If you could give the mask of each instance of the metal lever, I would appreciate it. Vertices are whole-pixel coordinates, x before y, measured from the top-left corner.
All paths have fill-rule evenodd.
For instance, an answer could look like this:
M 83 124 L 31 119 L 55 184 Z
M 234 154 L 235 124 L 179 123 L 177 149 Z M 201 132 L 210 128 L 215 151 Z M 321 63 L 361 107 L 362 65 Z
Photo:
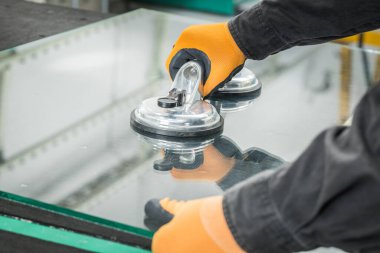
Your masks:
M 199 94 L 199 91 L 203 86 L 201 82 L 202 73 L 202 69 L 198 62 L 191 61 L 186 63 L 181 67 L 177 73 L 170 90 L 168 95 L 157 99 L 157 103 L 159 107 L 164 108 L 185 107 L 182 109 L 187 110 L 195 102 L 201 98 L 196 94 Z
M 157 103 L 159 107 L 164 108 L 172 108 L 182 106 L 186 100 L 186 91 L 182 90 L 177 90 L 176 88 L 172 88 L 174 89 L 170 90 L 168 96 L 160 98 L 158 98 Z

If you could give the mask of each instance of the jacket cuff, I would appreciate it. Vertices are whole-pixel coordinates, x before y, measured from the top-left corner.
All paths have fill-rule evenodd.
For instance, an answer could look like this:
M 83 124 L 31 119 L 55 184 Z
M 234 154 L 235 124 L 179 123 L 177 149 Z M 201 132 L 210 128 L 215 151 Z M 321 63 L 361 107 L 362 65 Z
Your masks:
M 263 59 L 270 55 L 278 52 L 285 48 L 291 47 L 284 41 L 280 37 L 266 19 L 263 13 L 263 8 L 260 2 L 252 8 L 231 19 L 228 24 L 230 32 L 236 43 L 247 58 L 257 60 Z
M 271 171 L 260 173 L 260 174 L 243 183 L 237 185 L 226 193 L 223 200 L 223 210 L 228 225 L 235 239 L 242 249 L 248 252 L 261 253 L 282 253 L 297 252 L 307 249 L 297 241 L 283 224 L 281 216 L 276 209 L 270 197 L 268 189 L 268 182 L 271 176 L 275 172 Z

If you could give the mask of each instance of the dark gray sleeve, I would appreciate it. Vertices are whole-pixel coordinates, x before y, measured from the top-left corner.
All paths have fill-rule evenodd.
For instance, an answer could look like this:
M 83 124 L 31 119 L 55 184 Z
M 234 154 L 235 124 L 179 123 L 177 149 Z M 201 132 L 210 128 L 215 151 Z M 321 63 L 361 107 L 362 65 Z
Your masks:
M 262 173 L 231 188 L 224 196 L 223 207 L 227 222 L 237 242 L 248 252 L 261 253 L 271 253 L 294 252 L 311 249 L 321 246 L 330 246 L 340 248 L 349 252 L 380 252 L 380 84 L 366 94 L 357 107 L 351 127 L 337 127 L 329 129 L 321 133 L 295 162 L 274 172 Z
M 262 59 L 268 56 L 297 45 L 301 45 L 316 44 L 351 35 L 375 29 L 380 27 L 380 0 L 271 0 L 263 0 L 252 8 L 236 17 L 229 22 L 229 28 L 236 42 L 247 57 L 251 59 Z

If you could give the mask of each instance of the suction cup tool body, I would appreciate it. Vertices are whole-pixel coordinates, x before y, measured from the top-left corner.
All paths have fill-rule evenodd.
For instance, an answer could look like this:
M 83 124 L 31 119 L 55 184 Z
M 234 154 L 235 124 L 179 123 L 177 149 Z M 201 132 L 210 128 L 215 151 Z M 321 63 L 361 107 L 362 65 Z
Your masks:
M 258 97 L 261 93 L 261 87 L 262 87 L 261 83 L 257 78 L 253 72 L 248 69 L 244 67 L 240 72 L 235 75 L 232 79 L 223 86 L 219 88 L 209 96 L 209 98 L 216 97 L 221 97 L 238 96 L 254 98 Z
M 221 116 L 222 115 L 225 119 L 226 114 L 240 111 L 244 110 L 248 107 L 260 96 L 262 87 L 261 83 L 251 71 L 244 67 L 231 81 L 227 83 L 212 94 L 211 96 L 207 97 L 207 101 L 215 107 Z
M 216 135 L 220 134 L 223 129 L 223 119 L 212 105 L 202 100 L 198 90 L 204 87 L 201 80 L 202 74 L 201 66 L 195 61 L 184 64 L 178 72 L 169 93 L 166 97 L 155 97 L 144 100 L 131 114 L 131 119 L 130 123 L 132 128 L 138 133 L 154 137 L 158 135 L 175 138 L 192 138 Z

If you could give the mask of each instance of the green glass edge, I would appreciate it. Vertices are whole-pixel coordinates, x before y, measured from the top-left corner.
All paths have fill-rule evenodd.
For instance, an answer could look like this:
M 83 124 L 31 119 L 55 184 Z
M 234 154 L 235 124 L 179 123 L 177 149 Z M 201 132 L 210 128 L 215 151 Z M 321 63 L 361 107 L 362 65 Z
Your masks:
M 198 10 L 215 12 L 217 13 L 231 15 L 234 13 L 234 5 L 233 0 L 184 0 L 180 1 L 176 0 L 140 0 L 140 2 L 155 3 L 156 3 L 174 6 L 185 8 L 195 9 Z
M 247 2 L 260 2 L 257 0 L 234 0 L 234 4 L 241 4 Z
M 66 215 L 87 221 L 103 225 L 131 233 L 132 233 L 149 238 L 153 238 L 153 232 L 143 229 L 124 224 L 109 220 L 104 219 L 94 216 L 86 214 L 69 209 L 46 203 L 13 194 L 1 191 L 0 192 L 0 197 L 3 198 L 19 202 L 57 213 Z
M 149 251 L 110 241 L 86 235 L 78 234 L 71 231 L 49 227 L 23 220 L 18 220 L 10 217 L 0 216 L 0 229 L 6 231 L 42 240 L 65 245 L 76 248 L 94 252 L 109 253 L 120 253 L 124 252 L 133 253 L 147 253 Z

